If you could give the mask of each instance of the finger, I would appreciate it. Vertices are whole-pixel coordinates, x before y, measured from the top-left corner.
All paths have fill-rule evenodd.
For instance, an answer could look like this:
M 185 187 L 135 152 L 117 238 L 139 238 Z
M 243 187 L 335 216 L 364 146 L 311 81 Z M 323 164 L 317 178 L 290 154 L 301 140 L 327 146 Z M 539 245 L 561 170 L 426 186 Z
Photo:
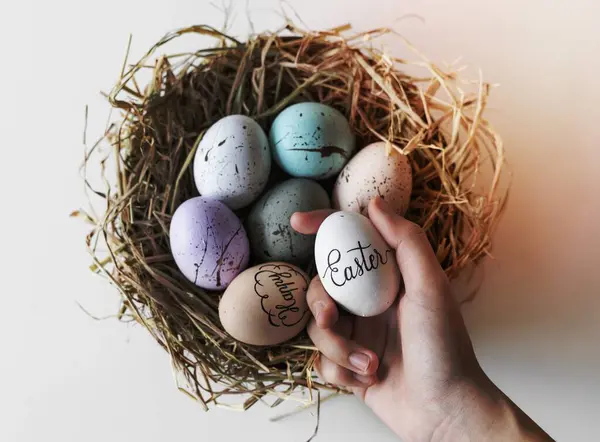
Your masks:
M 446 296 L 448 281 L 423 230 L 417 225 L 396 214 L 382 198 L 378 197 L 370 201 L 369 208 L 369 217 L 389 245 L 395 249 L 397 262 L 404 280 L 405 287 L 407 294 L 420 296 L 433 299 Z
M 360 346 L 373 350 L 378 357 L 379 361 L 381 361 L 381 357 L 383 356 L 386 344 L 388 329 L 388 322 L 389 310 L 380 315 L 372 317 L 354 317 L 354 333 L 351 338 Z
M 311 281 L 307 295 L 307 302 L 319 328 L 330 328 L 337 322 L 339 315 L 337 307 L 334 301 L 326 292 L 318 276 L 317 276 Z
M 377 378 L 372 375 L 364 375 L 358 374 L 336 364 L 325 356 L 321 354 L 316 362 L 315 367 L 320 378 L 326 382 L 332 384 L 345 387 L 351 387 L 366 388 L 377 382 Z
M 332 209 L 323 209 L 309 212 L 296 212 L 290 217 L 290 222 L 293 229 L 302 234 L 310 235 L 315 234 L 322 223 L 329 215 L 336 211 Z
M 373 351 L 358 345 L 354 342 L 346 337 L 343 328 L 349 323 L 351 327 L 351 317 L 341 317 L 333 329 L 323 329 L 317 326 L 316 322 L 312 319 L 307 328 L 308 334 L 319 351 L 334 363 L 361 375 L 372 375 L 377 372 L 378 364 L 378 357 Z M 348 332 L 352 328 L 346 327 Z

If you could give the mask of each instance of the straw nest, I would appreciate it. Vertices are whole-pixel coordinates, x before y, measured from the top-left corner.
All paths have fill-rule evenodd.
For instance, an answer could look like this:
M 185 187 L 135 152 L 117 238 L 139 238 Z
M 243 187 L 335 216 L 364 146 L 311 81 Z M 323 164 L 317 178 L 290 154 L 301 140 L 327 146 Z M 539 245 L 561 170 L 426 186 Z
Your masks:
M 414 189 L 407 217 L 423 227 L 447 275 L 452 278 L 468 267 L 476 266 L 490 251 L 492 235 L 507 196 L 498 188 L 504 159 L 501 141 L 483 115 L 491 86 L 481 81 L 471 84 L 472 93 L 464 92 L 456 71 L 445 72 L 417 54 L 407 42 L 397 37 L 418 61 L 409 63 L 374 48 L 374 38 L 395 32 L 385 28 L 352 35 L 349 25 L 322 32 L 305 31 L 289 24 L 276 32 L 257 35 L 243 42 L 205 25 L 193 26 L 165 35 L 138 63 L 125 62 L 121 76 L 108 99 L 123 117 L 109 128 L 104 138 L 86 151 L 86 163 L 99 160 L 105 177 L 105 189 L 91 189 L 104 200 L 105 213 L 96 216 L 91 210 L 75 212 L 94 225 L 86 240 L 94 262 L 91 270 L 108 278 L 118 289 L 122 297 L 120 320 L 134 320 L 145 327 L 170 356 L 180 389 L 205 406 L 231 404 L 246 409 L 261 399 L 275 406 L 298 388 L 305 387 L 310 391 L 336 388 L 319 382 L 312 369 L 317 353 L 305 333 L 285 344 L 261 349 L 237 343 L 223 331 L 218 318 L 219 295 L 207 293 L 189 282 L 179 272 L 170 254 L 168 232 L 171 216 L 180 203 L 197 195 L 190 167 L 199 138 L 210 125 L 225 115 L 241 113 L 255 118 L 266 130 L 279 111 L 297 101 L 317 101 L 336 107 L 346 115 L 361 147 L 381 139 L 410 157 L 414 175 Z M 189 34 L 199 34 L 215 38 L 215 46 L 191 53 L 155 56 L 157 50 L 173 39 Z M 139 74 L 151 70 L 151 80 L 144 88 L 138 83 Z M 420 76 L 407 74 L 420 69 Z M 97 157 L 104 144 L 104 155 Z

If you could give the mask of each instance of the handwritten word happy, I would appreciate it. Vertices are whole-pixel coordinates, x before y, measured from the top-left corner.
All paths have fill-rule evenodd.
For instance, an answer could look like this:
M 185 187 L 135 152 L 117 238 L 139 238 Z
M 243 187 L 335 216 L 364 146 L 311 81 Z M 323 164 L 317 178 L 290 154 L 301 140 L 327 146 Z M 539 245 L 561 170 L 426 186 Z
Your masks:
M 296 292 L 300 290 L 302 297 L 307 288 L 308 283 L 303 275 L 290 266 L 269 264 L 261 266 L 255 277 L 255 284 L 254 288 L 255 292 L 261 299 L 261 305 L 262 309 L 268 316 L 269 323 L 276 327 L 284 326 L 291 327 L 299 323 L 308 312 L 308 309 L 301 310 L 297 305 L 296 298 Z M 281 299 L 274 302 L 272 298 L 275 295 L 279 295 Z

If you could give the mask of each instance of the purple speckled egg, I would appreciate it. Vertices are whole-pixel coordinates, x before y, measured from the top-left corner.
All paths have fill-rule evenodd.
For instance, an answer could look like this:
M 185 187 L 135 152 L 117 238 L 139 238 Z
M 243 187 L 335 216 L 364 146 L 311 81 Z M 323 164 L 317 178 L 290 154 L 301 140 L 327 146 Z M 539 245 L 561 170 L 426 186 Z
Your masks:
M 186 201 L 178 207 L 173 216 L 170 227 L 170 242 L 172 254 L 178 267 L 185 277 L 198 286 L 210 290 L 224 290 L 233 279 L 247 267 L 249 258 L 249 240 L 241 222 L 229 208 L 219 201 L 202 197 L 196 197 Z

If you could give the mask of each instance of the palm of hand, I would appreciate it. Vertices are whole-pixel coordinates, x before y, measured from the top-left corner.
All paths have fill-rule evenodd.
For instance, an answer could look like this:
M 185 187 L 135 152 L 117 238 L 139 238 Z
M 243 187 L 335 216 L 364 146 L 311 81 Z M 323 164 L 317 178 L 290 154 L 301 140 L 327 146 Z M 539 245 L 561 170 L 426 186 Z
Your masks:
M 420 325 L 425 321 L 433 326 L 440 312 L 432 313 L 404 294 L 394 306 L 381 315 L 369 318 L 342 315 L 332 328 L 338 335 L 353 341 L 359 346 L 373 351 L 377 357 L 378 365 L 373 383 L 367 386 L 353 385 L 348 387 L 355 395 L 365 402 L 382 421 L 399 434 L 403 434 L 409 440 L 431 440 L 432 432 L 441 425 L 449 410 L 443 404 L 450 404 L 455 380 L 459 373 L 476 369 L 476 361 L 468 357 L 464 358 L 446 345 L 440 345 L 440 339 L 435 329 L 444 325 L 440 323 L 427 331 Z M 472 351 L 469 340 L 458 343 L 455 348 L 465 348 L 461 353 L 468 355 Z M 419 337 L 414 341 L 407 340 L 409 336 Z M 402 340 L 402 334 L 408 335 Z

